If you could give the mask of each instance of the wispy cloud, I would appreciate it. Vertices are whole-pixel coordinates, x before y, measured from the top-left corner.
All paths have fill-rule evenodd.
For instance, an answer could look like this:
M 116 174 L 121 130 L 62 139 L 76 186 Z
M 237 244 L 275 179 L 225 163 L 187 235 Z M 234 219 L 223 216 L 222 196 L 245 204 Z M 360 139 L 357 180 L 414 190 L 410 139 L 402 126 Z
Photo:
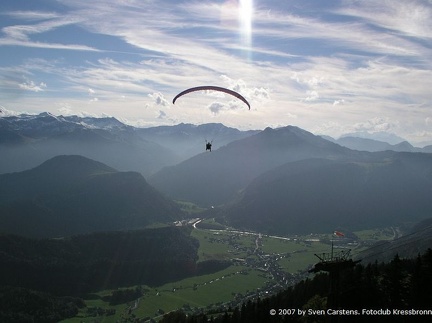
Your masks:
M 15 19 L 20 19 L 26 21 L 35 21 L 48 20 L 61 17 L 62 16 L 54 12 L 34 11 L 26 11 L 22 10 L 24 11 L 13 11 L 3 12 L 2 15 L 11 17 Z
M 31 24 L 26 24 L 14 25 L 3 27 L 1 31 L 4 36 L 0 38 L 0 46 L 18 46 L 39 48 L 71 50 L 90 51 L 96 51 L 96 49 L 88 46 L 77 44 L 67 44 L 44 42 L 32 40 L 33 36 L 46 33 L 59 28 L 70 25 L 78 24 L 81 20 L 75 17 L 61 16 L 54 13 L 35 12 L 25 11 L 18 11 L 4 14 L 12 17 L 19 18 L 29 21 L 38 21 L 37 23 Z
M 397 1 L 385 0 L 377 2 L 372 0 L 358 1 L 351 1 L 346 1 L 347 6 L 338 9 L 338 13 L 356 17 L 362 19 L 375 26 L 385 28 L 399 34 L 427 39 L 432 39 L 432 10 L 430 1 L 420 0 L 415 0 Z

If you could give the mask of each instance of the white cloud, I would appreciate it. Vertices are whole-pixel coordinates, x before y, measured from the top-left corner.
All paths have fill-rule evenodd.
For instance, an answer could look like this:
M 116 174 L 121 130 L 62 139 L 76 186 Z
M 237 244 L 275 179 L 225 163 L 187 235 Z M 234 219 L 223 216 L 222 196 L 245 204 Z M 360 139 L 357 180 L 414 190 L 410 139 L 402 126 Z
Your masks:
M 309 102 L 317 101 L 320 97 L 319 93 L 318 92 L 313 90 L 314 91 L 308 91 L 307 94 L 308 95 L 305 99 L 304 97 L 304 101 Z
M 340 100 L 336 100 L 333 102 L 333 106 L 342 105 L 346 102 L 345 101 L 344 99 Z
M 157 118 L 160 119 L 167 119 L 167 115 L 163 110 L 159 110 L 159 114 Z
M 155 105 L 160 106 L 169 107 L 171 104 L 164 98 L 163 94 L 159 92 L 154 92 L 156 93 L 149 94 L 147 95 L 151 98 L 152 98 Z
M 62 107 L 58 109 L 58 113 L 59 111 L 61 115 L 66 116 L 74 115 L 74 114 L 73 110 L 67 107 Z
M 225 105 L 222 104 L 218 102 L 214 102 L 209 106 L 209 110 L 214 114 L 219 114 L 221 111 L 226 109 Z
M 165 124 L 173 124 L 177 123 L 177 121 L 176 119 L 169 116 L 165 111 L 161 110 L 159 110 L 156 117 L 156 120 Z M 147 121 L 148 122 L 139 122 L 138 125 L 141 126 L 155 126 L 155 124 Z
M 391 132 L 398 128 L 398 122 L 393 122 L 388 118 L 380 117 L 376 117 L 363 122 L 358 123 L 353 126 L 354 131 L 359 131 L 359 132 L 363 131 L 370 132 Z
M 271 96 L 270 94 L 270 90 L 266 88 L 262 87 L 258 88 L 254 88 L 251 96 L 252 96 L 254 100 L 262 101 L 266 100 L 270 100 Z
M 239 79 L 235 80 L 231 78 L 226 75 L 221 75 L 220 77 L 222 81 L 226 84 L 228 88 L 233 90 L 241 94 L 250 102 L 252 106 L 256 103 L 260 103 L 265 101 L 270 100 L 270 89 L 263 87 L 249 87 L 243 79 Z
M 40 84 L 35 84 L 33 81 L 29 80 L 23 83 L 19 84 L 19 87 L 24 90 L 35 92 L 39 92 L 44 91 L 47 86 L 44 82 L 38 83 Z
M 19 115 L 20 114 L 22 113 L 20 112 L 14 111 L 6 109 L 5 107 L 0 105 L 0 117 L 15 116 Z

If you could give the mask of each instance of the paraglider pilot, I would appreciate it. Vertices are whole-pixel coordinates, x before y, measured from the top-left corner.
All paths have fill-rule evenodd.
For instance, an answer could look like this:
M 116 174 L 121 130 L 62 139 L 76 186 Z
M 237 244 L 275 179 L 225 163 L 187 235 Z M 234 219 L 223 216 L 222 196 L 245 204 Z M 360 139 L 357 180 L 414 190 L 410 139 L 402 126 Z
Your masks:
M 211 152 L 212 143 L 211 142 L 207 142 L 206 140 L 206 151 L 209 150 Z

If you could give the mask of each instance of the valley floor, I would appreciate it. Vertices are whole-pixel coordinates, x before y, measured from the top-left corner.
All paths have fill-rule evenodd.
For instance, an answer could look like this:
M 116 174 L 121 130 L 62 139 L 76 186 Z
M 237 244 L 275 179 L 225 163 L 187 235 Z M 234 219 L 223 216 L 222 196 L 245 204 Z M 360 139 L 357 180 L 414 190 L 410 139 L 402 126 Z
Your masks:
M 294 235 L 285 237 L 264 235 L 259 233 L 224 229 L 200 229 L 206 221 L 197 218 L 183 223 L 193 227 L 192 236 L 200 240 L 200 246 L 198 251 L 199 261 L 214 260 L 229 260 L 233 264 L 224 270 L 211 274 L 194 277 L 152 288 L 146 286 L 142 286 L 144 293 L 140 298 L 128 303 L 112 306 L 102 300 L 103 296 L 109 295 L 112 291 L 99 292 L 100 299 L 86 301 L 87 308 L 83 309 L 77 317 L 63 321 L 64 323 L 87 322 L 95 322 L 96 316 L 98 322 L 125 322 L 129 320 L 138 318 L 144 321 L 158 320 L 166 313 L 179 309 L 187 313 L 218 312 L 238 306 L 244 301 L 269 296 L 310 276 L 308 270 L 319 260 L 315 255 L 330 252 L 332 239 L 336 249 L 345 250 L 351 249 L 355 253 L 370 245 L 378 240 L 397 238 L 396 229 L 391 228 L 383 230 L 376 229 L 357 233 L 358 240 L 343 238 L 336 238 L 331 234 L 311 234 L 306 236 Z

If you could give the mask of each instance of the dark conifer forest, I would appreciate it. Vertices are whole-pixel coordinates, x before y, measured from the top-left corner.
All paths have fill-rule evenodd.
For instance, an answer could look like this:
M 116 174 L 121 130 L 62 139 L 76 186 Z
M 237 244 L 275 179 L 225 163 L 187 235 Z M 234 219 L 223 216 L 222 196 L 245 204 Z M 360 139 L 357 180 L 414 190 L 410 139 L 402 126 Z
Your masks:
M 428 249 L 426 253 L 420 255 L 415 259 L 401 259 L 397 256 L 389 263 L 358 264 L 354 267 L 341 272 L 339 283 L 339 292 L 336 296 L 336 304 L 329 305 L 330 281 L 328 273 L 319 273 L 311 279 L 307 279 L 273 296 L 264 299 L 246 300 L 240 308 L 235 308 L 219 313 L 204 313 L 194 316 L 189 316 L 179 311 L 170 313 L 163 318 L 162 323 L 202 323 L 210 321 L 216 323 L 235 323 L 246 322 L 250 323 L 275 322 L 365 322 L 369 321 L 384 322 L 426 322 L 430 315 L 432 280 L 432 250 Z M 299 314 L 301 310 L 305 315 Z M 274 315 L 270 314 L 275 309 Z
M 190 237 L 185 231 L 174 227 L 151 229 L 123 232 L 108 232 L 80 235 L 62 239 L 33 239 L 8 235 L 0 236 L 0 284 L 33 289 L 51 293 L 62 296 L 69 295 L 77 296 L 103 289 L 142 284 L 153 286 L 161 283 L 195 274 L 198 242 Z

